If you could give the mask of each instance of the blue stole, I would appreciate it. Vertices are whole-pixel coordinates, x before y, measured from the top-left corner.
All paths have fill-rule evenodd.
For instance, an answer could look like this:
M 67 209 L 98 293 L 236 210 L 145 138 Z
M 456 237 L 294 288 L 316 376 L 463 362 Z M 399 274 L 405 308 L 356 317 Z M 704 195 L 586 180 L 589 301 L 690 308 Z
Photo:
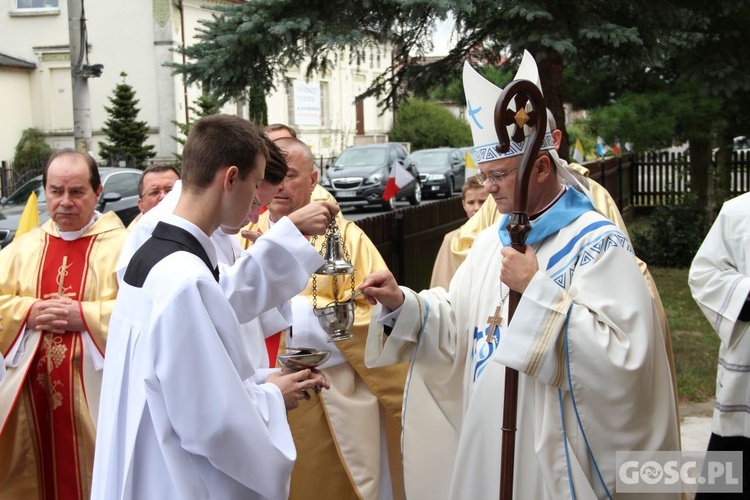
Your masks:
M 596 211 L 586 195 L 571 187 L 567 187 L 565 192 L 558 201 L 537 219 L 531 222 L 532 229 L 527 237 L 526 244 L 532 245 L 545 239 L 561 230 L 587 211 Z M 507 214 L 501 219 L 498 231 L 500 240 L 504 246 L 511 246 L 510 236 L 506 228 L 511 215 Z

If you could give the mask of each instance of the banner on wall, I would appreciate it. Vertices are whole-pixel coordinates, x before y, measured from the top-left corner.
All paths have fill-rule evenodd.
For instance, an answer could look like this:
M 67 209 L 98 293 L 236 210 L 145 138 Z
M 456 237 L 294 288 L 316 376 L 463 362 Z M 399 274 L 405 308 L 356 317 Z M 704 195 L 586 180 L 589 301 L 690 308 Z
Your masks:
M 321 104 L 320 87 L 318 82 L 307 82 L 298 79 L 294 81 L 294 123 L 298 126 L 321 126 Z

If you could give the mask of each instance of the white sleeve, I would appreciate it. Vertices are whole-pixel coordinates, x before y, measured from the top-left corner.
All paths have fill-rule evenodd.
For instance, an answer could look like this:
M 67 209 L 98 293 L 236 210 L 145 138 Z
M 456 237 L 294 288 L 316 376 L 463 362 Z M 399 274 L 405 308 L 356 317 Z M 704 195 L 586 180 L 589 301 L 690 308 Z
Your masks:
M 262 312 L 276 307 L 295 296 L 305 288 L 310 275 L 322 265 L 324 260 L 288 218 L 284 217 L 242 254 L 232 266 L 221 268 L 220 283 L 240 322 L 245 323 L 256 317 Z
M 713 328 L 726 346 L 734 345 L 737 336 L 746 330 L 747 323 L 738 321 L 738 317 L 750 292 L 750 278 L 747 274 L 748 249 L 750 248 L 750 227 L 747 214 L 728 213 L 723 208 L 695 256 L 689 271 L 689 283 L 693 297 Z
M 266 338 L 289 328 L 293 321 L 292 310 L 289 300 L 276 307 L 268 310 L 260 314 L 258 318 L 261 331 L 264 337 Z
M 278 488 L 287 484 L 296 453 L 287 420 L 283 397 L 276 384 L 255 384 L 255 375 L 239 339 L 239 327 L 215 282 L 201 280 L 181 290 L 177 296 L 167 304 L 154 323 L 149 339 L 153 360 L 153 377 L 146 380 L 147 396 L 153 419 L 172 429 L 179 438 L 181 448 L 192 454 L 206 458 L 214 468 L 265 497 L 273 497 L 279 494 Z

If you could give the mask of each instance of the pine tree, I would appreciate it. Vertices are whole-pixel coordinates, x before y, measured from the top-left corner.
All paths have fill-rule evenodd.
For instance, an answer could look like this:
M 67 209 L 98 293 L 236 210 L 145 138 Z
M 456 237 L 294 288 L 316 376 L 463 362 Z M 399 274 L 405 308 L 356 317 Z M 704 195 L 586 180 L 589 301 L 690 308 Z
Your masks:
M 100 156 L 111 166 L 118 166 L 121 161 L 125 160 L 128 166 L 144 169 L 146 165 L 146 160 L 155 157 L 154 146 L 145 144 L 149 134 L 147 122 L 137 120 L 140 110 L 137 106 L 139 100 L 135 98 L 135 90 L 124 81 L 127 75 L 124 71 L 119 74 L 124 80 L 115 87 L 113 96 L 109 98 L 111 106 L 105 108 L 109 116 L 105 123 L 103 130 L 107 138 L 107 142 L 99 142 Z

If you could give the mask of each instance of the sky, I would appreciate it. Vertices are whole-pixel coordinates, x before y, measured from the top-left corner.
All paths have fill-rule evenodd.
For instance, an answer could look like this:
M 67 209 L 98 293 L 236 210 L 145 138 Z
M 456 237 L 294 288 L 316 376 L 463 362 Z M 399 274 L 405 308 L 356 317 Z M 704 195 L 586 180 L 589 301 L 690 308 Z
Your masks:
M 433 37 L 434 49 L 427 55 L 434 56 L 443 56 L 448 54 L 448 53 L 455 43 L 455 34 L 453 33 L 454 25 L 454 21 L 453 17 L 448 17 L 446 20 L 437 22 Z

